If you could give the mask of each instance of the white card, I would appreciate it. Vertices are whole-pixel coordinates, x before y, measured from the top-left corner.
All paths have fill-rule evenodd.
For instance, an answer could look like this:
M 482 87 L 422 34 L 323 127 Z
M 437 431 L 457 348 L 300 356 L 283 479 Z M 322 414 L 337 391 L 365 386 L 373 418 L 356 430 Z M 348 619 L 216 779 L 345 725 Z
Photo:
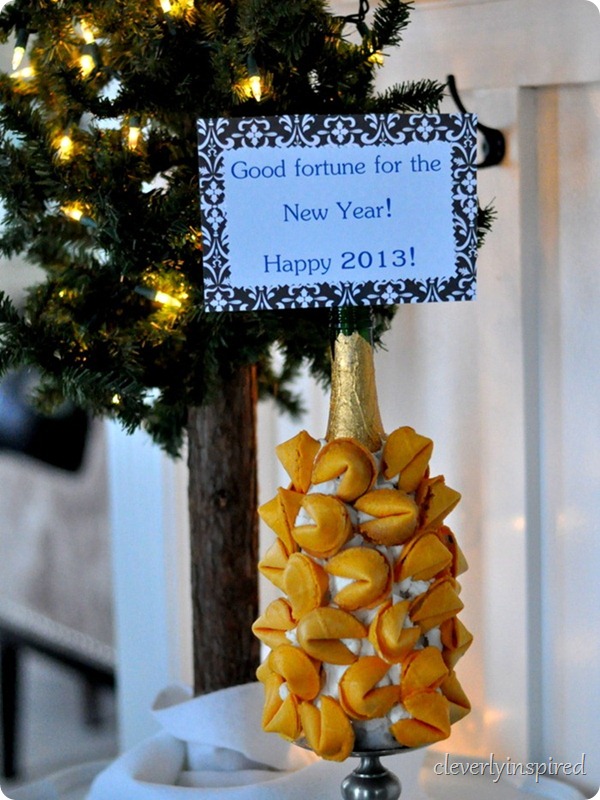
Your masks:
M 476 118 L 469 114 L 379 114 L 198 120 L 199 163 L 202 218 L 205 307 L 209 310 L 247 310 L 349 305 L 385 305 L 394 303 L 472 299 L 475 292 L 477 235 L 476 154 Z

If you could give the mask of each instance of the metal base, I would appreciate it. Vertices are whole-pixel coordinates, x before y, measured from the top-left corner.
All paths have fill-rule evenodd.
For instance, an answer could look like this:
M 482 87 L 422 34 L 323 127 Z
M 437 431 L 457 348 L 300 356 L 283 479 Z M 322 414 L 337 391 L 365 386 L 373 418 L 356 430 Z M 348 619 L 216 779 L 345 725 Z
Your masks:
M 361 761 L 354 771 L 343 780 L 341 787 L 342 799 L 347 800 L 398 800 L 401 793 L 401 784 L 397 777 L 381 764 L 379 755 L 363 753 L 359 754 Z

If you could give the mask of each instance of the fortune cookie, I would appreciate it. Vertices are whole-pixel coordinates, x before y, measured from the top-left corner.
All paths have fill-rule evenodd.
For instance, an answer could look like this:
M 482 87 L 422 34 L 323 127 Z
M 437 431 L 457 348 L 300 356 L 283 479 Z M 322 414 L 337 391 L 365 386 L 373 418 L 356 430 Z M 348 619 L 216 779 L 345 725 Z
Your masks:
M 259 571 L 272 583 L 281 590 L 285 592 L 284 581 L 284 573 L 287 566 L 290 554 L 285 545 L 281 539 L 276 539 L 259 562 L 258 567 Z
M 440 626 L 441 640 L 443 647 L 442 655 L 446 664 L 452 669 L 472 644 L 473 639 L 472 635 L 458 618 L 455 616 L 443 622 Z
M 418 518 L 418 509 L 413 499 L 404 492 L 394 489 L 385 488 L 375 490 L 365 494 L 356 501 L 354 506 L 356 510 L 374 518 L 359 523 L 359 529 L 362 535 L 373 542 L 387 546 L 391 546 L 403 543 L 413 534 L 417 526 Z
M 385 716 L 399 698 L 398 686 L 390 685 L 375 688 L 386 674 L 390 665 L 376 656 L 366 656 L 358 659 L 354 664 L 349 666 L 340 679 L 339 685 L 340 703 L 348 715 L 359 720 L 373 719 Z
M 325 695 L 320 698 L 320 705 L 319 709 L 313 703 L 303 702 L 300 706 L 300 716 L 302 728 L 309 747 L 322 758 L 335 761 L 343 761 L 351 754 L 355 739 L 354 731 L 348 717 L 339 704 L 334 698 Z
M 452 578 L 444 577 L 435 581 L 426 592 L 416 597 L 411 603 L 410 614 L 411 619 L 420 626 L 423 633 L 451 618 L 461 611 L 464 606 L 458 595 L 455 582 Z
M 307 524 L 294 527 L 292 534 L 295 541 L 300 547 L 311 555 L 321 558 L 327 558 L 337 553 L 350 537 L 353 531 L 348 511 L 344 503 L 333 496 L 321 494 L 309 494 L 303 497 L 302 507 L 314 521 L 314 524 Z
M 329 588 L 329 580 L 323 568 L 306 555 L 296 552 L 289 557 L 282 578 L 282 587 L 289 600 L 294 618 L 299 619 L 305 614 L 317 607 L 322 605 Z
M 433 689 L 408 695 L 403 702 L 404 706 L 411 717 L 410 719 L 401 719 L 390 726 L 390 731 L 400 744 L 406 747 L 418 747 L 447 738 L 450 734 L 449 701 L 439 692 Z
M 442 526 L 435 531 L 435 534 L 449 551 L 452 559 L 450 566 L 450 573 L 455 578 L 459 575 L 465 572 L 468 568 L 468 563 L 452 531 L 446 526 Z
M 406 621 L 410 622 L 408 615 L 410 601 L 406 600 L 393 604 L 390 599 L 379 607 L 369 627 L 368 638 L 371 643 L 381 658 L 390 663 L 396 663 L 400 661 L 413 649 L 421 635 L 421 631 L 418 625 L 411 627 L 406 627 Z
M 328 443 L 319 452 L 315 460 L 312 473 L 312 485 L 319 484 L 341 476 L 341 480 L 337 489 L 336 496 L 346 502 L 352 502 L 358 497 L 371 488 L 376 478 L 377 472 L 377 466 L 374 458 L 367 448 L 354 439 L 348 438 L 339 438 Z
M 293 552 L 298 549 L 291 532 L 300 508 L 304 495 L 301 493 L 279 488 L 276 496 L 266 503 L 259 507 L 258 512 L 261 518 L 276 534 L 284 543 L 289 553 Z
M 450 722 L 453 724 L 468 715 L 471 709 L 471 705 L 454 672 L 451 672 L 441 685 L 441 693 L 445 696 L 449 703 Z
M 345 610 L 352 611 L 362 608 L 369 608 L 381 601 L 390 590 L 392 577 L 389 562 L 379 551 L 366 547 L 352 547 L 340 552 L 328 560 L 325 566 L 326 571 L 331 575 L 352 580 L 352 582 L 337 592 L 333 598 L 334 603 Z
M 269 665 L 269 660 L 268 658 L 260 664 L 256 671 L 256 676 L 259 682 L 265 684 L 270 676 L 274 674 L 272 670 Z
M 458 492 L 447 486 L 443 476 L 431 477 L 429 464 L 434 442 L 403 426 L 384 439 L 380 452 L 372 452 L 349 436 L 321 443 L 303 431 L 277 448 L 277 454 L 292 482 L 258 510 L 261 517 L 277 538 L 258 564 L 260 570 L 285 596 L 271 602 L 253 625 L 253 632 L 271 652 L 256 673 L 265 690 L 263 729 L 307 746 L 323 758 L 340 762 L 361 747 L 388 749 L 391 734 L 401 747 L 421 747 L 449 737 L 451 724 L 468 714 L 471 706 L 453 670 L 473 638 L 457 616 L 463 607 L 458 576 L 468 567 L 464 556 L 445 520 L 461 498 Z
M 287 684 L 289 691 L 297 697 L 304 700 L 311 700 L 316 697 L 320 689 L 320 675 L 319 668 L 311 658 L 299 648 L 289 644 L 282 644 L 270 652 L 268 659 L 268 665 L 272 672 L 282 677 Z
M 403 700 L 410 694 L 427 689 L 437 689 L 448 676 L 448 669 L 442 658 L 440 651 L 435 647 L 429 646 L 422 649 L 413 651 L 402 663 L 402 679 L 401 692 Z
M 447 515 L 453 510 L 460 500 L 461 496 L 460 493 L 447 486 L 443 476 L 438 476 L 431 479 L 427 479 L 422 485 L 425 495 L 422 506 L 423 514 L 421 521 L 421 529 L 433 529 L 439 527 Z
M 268 732 L 278 733 L 286 739 L 292 741 L 296 740 L 300 736 L 301 728 L 298 699 L 290 693 L 283 700 L 281 696 L 281 688 L 285 680 L 280 676 L 272 672 L 262 678 L 265 692 L 265 700 L 263 709 L 262 722 L 263 729 Z
M 288 474 L 292 482 L 292 487 L 295 491 L 306 493 L 310 485 L 313 461 L 321 446 L 320 443 L 303 430 L 294 437 L 279 445 L 275 449 L 278 458 Z
M 428 533 L 415 539 L 405 545 L 394 568 L 394 580 L 400 582 L 409 578 L 416 581 L 426 581 L 436 576 L 450 565 L 452 561 L 452 555 L 436 535 Z
M 297 633 L 298 642 L 305 652 L 312 657 L 327 663 L 345 665 L 353 663 L 358 657 L 340 640 L 345 639 L 358 639 L 366 637 L 367 630 L 363 624 L 352 615 L 343 610 L 330 607 L 319 607 L 303 616 L 298 626 Z
M 290 605 L 284 598 L 278 598 L 269 604 L 262 615 L 253 623 L 252 630 L 256 637 L 265 644 L 272 649 L 282 644 L 289 643 L 285 632 L 295 628 L 296 622 L 292 615 L 292 610 Z
M 398 475 L 398 488 L 406 492 L 414 492 L 422 480 L 426 472 L 433 449 L 433 440 L 416 433 L 411 427 L 406 426 L 398 429 L 391 433 L 385 443 L 382 458 L 382 464 L 384 477 L 389 480 Z

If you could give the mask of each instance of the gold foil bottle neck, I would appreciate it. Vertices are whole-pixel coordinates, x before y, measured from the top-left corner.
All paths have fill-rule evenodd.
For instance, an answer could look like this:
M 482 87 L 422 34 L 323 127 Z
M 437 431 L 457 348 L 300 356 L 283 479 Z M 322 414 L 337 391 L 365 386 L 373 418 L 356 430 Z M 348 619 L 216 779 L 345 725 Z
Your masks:
M 373 353 L 373 347 L 357 330 L 349 335 L 339 332 L 334 341 L 334 350 L 332 364 L 329 418 L 326 439 L 330 441 L 337 438 L 350 437 L 357 440 L 372 452 L 376 451 L 382 446 L 383 428 L 378 404 Z

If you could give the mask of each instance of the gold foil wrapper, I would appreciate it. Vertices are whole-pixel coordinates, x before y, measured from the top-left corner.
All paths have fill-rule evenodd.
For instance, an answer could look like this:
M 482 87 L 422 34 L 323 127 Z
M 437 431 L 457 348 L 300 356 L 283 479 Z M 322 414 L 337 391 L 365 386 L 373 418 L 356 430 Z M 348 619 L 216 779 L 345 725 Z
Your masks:
M 331 391 L 329 417 L 326 439 L 330 441 L 337 438 L 350 437 L 357 440 L 372 452 L 378 451 L 382 443 L 383 429 L 378 403 L 373 355 L 373 348 L 357 331 L 348 336 L 340 333 L 335 340 L 331 379 Z

